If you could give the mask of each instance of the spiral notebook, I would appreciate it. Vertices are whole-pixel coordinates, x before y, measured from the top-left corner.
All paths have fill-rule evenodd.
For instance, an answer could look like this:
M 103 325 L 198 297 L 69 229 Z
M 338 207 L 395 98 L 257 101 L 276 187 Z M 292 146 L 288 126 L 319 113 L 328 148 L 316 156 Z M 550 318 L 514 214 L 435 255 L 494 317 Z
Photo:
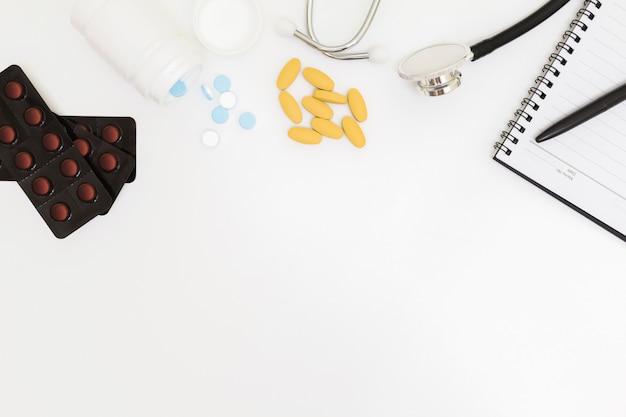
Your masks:
M 541 143 L 536 143 L 535 137 L 555 122 L 598 97 L 626 82 L 626 2 L 615 0 L 585 0 L 581 5 L 571 22 L 554 44 L 555 48 L 529 89 L 519 108 L 496 144 L 494 159 L 622 239 L 626 241 L 626 103 L 622 103 L 564 134 Z

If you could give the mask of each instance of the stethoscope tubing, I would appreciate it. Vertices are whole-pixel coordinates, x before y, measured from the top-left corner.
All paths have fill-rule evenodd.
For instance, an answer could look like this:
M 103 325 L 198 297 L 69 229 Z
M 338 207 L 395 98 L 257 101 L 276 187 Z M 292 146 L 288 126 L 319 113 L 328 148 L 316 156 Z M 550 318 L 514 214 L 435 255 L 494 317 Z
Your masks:
M 568 0 L 551 0 L 531 14 L 522 20 L 498 34 L 492 37 L 477 43 L 469 48 L 473 54 L 472 62 L 485 56 L 531 30 L 549 18 L 570 1 Z

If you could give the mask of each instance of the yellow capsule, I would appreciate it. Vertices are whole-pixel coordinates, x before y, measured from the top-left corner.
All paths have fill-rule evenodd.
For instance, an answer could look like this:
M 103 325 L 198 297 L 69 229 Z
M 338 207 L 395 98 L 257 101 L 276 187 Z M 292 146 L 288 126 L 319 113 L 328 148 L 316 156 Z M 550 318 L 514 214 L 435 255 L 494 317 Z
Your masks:
M 325 103 L 317 99 L 310 96 L 302 98 L 302 104 L 305 109 L 315 116 L 324 119 L 330 120 L 334 115 L 333 110 Z
M 335 92 L 317 89 L 313 93 L 313 97 L 324 102 L 336 104 L 347 104 L 347 97 L 344 95 Z
M 281 90 L 286 90 L 295 80 L 300 72 L 301 64 L 300 60 L 297 58 L 293 58 L 284 66 L 280 72 L 276 83 L 277 87 Z
M 346 136 L 355 147 L 360 148 L 364 147 L 366 143 L 365 135 L 359 125 L 355 120 L 348 116 L 347 116 L 342 119 L 342 126 Z
M 348 91 L 347 98 L 348 104 L 351 112 L 355 119 L 359 122 L 364 122 L 367 118 L 368 115 L 366 103 L 361 94 L 358 90 L 353 88 Z
M 322 90 L 332 91 L 334 88 L 334 81 L 327 75 L 321 71 L 310 67 L 308 67 L 303 70 L 303 75 L 306 80 L 315 87 Z
M 318 118 L 314 118 L 311 122 L 312 128 L 319 133 L 324 136 L 333 139 L 340 139 L 344 133 L 341 127 L 329 120 L 325 119 Z
M 322 135 L 319 133 L 309 128 L 301 127 L 291 127 L 288 132 L 288 136 L 293 140 L 300 143 L 305 144 L 319 144 L 322 140 Z
M 295 98 L 289 93 L 283 90 L 279 95 L 279 101 L 282 108 L 284 112 L 287 116 L 293 123 L 298 124 L 302 122 L 303 116 L 301 109 Z

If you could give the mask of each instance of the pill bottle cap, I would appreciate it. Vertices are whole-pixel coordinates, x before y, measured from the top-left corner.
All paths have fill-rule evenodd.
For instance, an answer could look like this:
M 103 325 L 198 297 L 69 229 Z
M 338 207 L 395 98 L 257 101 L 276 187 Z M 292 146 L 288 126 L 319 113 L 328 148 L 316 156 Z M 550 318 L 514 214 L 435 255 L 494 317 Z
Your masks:
M 262 14 L 258 0 L 199 0 L 195 7 L 193 15 L 193 25 L 196 36 L 205 47 L 213 52 L 224 55 L 237 54 L 243 52 L 252 46 L 260 36 L 262 25 Z

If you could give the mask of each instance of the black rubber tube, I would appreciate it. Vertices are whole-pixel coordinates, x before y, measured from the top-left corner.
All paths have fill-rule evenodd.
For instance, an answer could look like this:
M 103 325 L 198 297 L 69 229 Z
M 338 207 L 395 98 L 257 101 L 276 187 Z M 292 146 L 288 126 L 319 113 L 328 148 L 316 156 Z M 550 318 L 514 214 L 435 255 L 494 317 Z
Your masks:
M 552 0 L 547 3 L 530 15 L 509 28 L 490 38 L 482 41 L 470 47 L 473 55 L 472 62 L 488 54 L 526 33 L 540 24 L 551 16 L 569 2 L 569 0 Z

